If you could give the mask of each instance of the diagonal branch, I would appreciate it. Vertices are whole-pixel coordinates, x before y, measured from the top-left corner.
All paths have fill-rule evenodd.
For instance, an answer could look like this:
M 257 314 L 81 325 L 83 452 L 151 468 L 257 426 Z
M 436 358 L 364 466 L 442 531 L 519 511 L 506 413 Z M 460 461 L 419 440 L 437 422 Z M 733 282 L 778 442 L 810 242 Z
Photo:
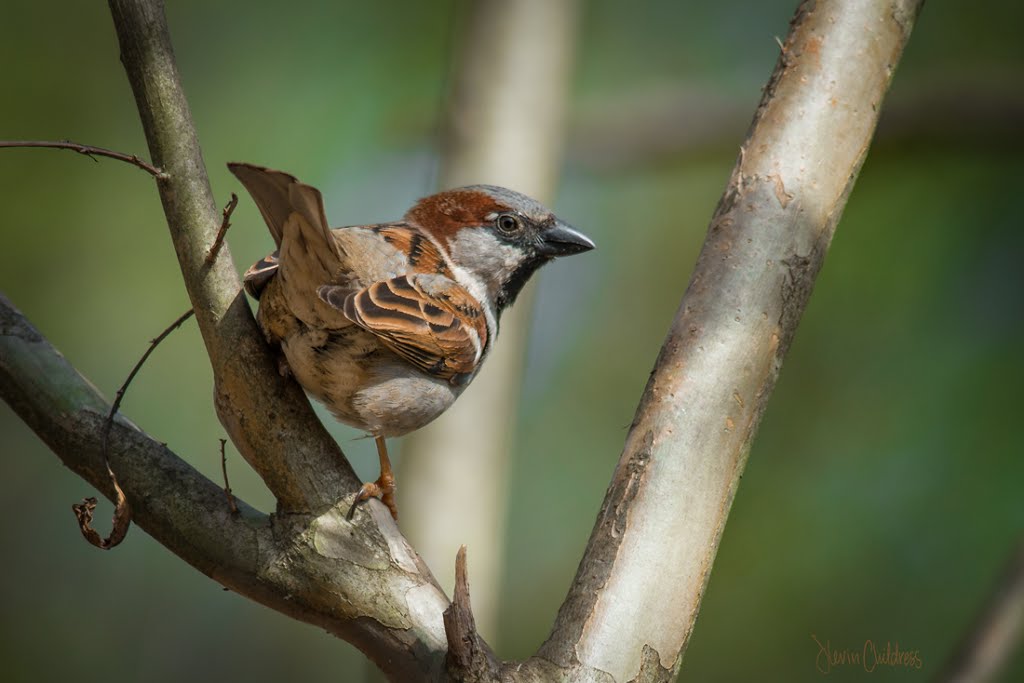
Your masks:
M 221 221 L 216 209 L 189 108 L 180 82 L 161 0 L 109 0 L 119 41 L 122 60 L 134 93 L 153 162 L 166 172 L 157 185 L 183 276 L 214 371 L 216 406 L 219 418 L 241 454 L 254 467 L 277 498 L 282 510 L 315 510 L 356 491 L 360 483 L 338 447 L 313 412 L 297 383 L 280 377 L 250 313 L 226 244 L 210 264 L 205 262 Z
M 109 457 L 132 505 L 135 521 L 157 540 L 208 576 L 245 593 L 251 583 L 257 564 L 258 536 L 266 532 L 267 517 L 240 502 L 241 515 L 232 517 L 219 488 L 165 447 L 122 418 L 117 418 L 109 430 Z M 109 405 L 90 384 L 56 351 L 4 296 L 0 294 L 0 395 L 63 461 L 65 465 L 111 499 L 115 497 L 104 454 Z
M 233 497 L 237 511 L 225 500 L 225 491 L 132 424 L 120 417 L 111 428 L 109 455 L 132 509 L 134 521 L 155 539 L 197 569 L 232 590 L 284 614 L 315 625 L 358 646 L 396 681 L 436 680 L 443 670 L 446 645 L 441 613 L 449 604 L 431 575 L 399 533 L 384 506 L 369 507 L 369 523 L 347 523 L 342 504 L 316 516 L 292 514 L 268 517 Z M 103 437 L 109 405 L 57 350 L 0 294 L 0 395 L 71 470 L 112 499 L 116 496 L 104 462 Z
M 729 183 L 713 217 L 696 268 L 643 395 L 578 573 L 541 656 L 559 665 L 605 672 L 614 680 L 671 680 L 678 672 L 752 440 L 875 129 L 880 106 L 921 5 L 920 0 L 867 0 L 863 2 L 801 3 Z

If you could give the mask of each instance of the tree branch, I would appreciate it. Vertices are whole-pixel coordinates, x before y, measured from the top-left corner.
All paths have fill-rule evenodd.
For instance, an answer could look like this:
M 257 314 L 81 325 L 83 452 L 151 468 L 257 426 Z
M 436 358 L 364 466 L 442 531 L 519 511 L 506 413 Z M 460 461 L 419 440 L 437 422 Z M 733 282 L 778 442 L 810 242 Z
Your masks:
M 210 264 L 205 261 L 221 222 L 213 198 L 187 101 L 182 91 L 161 0 L 109 0 L 120 45 L 121 58 L 133 89 L 153 162 L 165 171 L 165 177 L 158 178 L 158 187 L 182 273 L 213 368 L 215 383 L 215 403 L 219 418 L 241 454 L 255 468 L 285 511 L 319 510 L 358 490 L 359 482 L 334 440 L 330 437 L 295 381 L 278 376 L 276 365 L 252 318 L 226 244 Z
M 226 246 L 210 264 L 204 262 L 218 224 L 227 224 L 227 213 L 218 221 L 186 101 L 180 87 L 161 3 L 155 0 L 111 0 L 124 63 L 134 90 L 154 162 L 164 168 L 158 187 L 186 285 L 213 366 L 218 413 L 241 453 L 251 462 L 279 500 L 279 514 L 267 517 L 238 501 L 238 515 L 225 503 L 222 490 L 120 417 L 110 432 L 110 458 L 140 527 L 192 565 L 237 592 L 292 617 L 316 625 L 356 645 L 395 680 L 434 680 L 442 676 L 446 646 L 442 613 L 448 602 L 428 569 L 402 537 L 387 511 L 377 502 L 363 507 L 354 524 L 344 519 L 345 495 L 353 495 L 359 483 L 296 384 L 282 379 L 252 319 Z M 112 499 L 115 494 L 102 461 L 103 416 L 110 407 L 4 298 L 0 299 L 0 394 L 35 432 L 76 472 Z
M 861 3 L 804 3 L 799 10 L 732 177 L 712 220 L 698 264 L 648 384 L 579 571 L 548 640 L 531 661 L 499 665 L 481 641 L 471 637 L 477 670 L 511 681 L 668 681 L 677 673 L 753 435 L 870 141 L 883 95 L 918 12 L 920 0 L 877 0 Z M 137 100 L 154 163 L 166 171 L 158 185 L 186 285 L 214 368 L 218 412 L 229 434 L 274 492 L 284 513 L 266 517 L 239 502 L 240 515 L 232 515 L 220 489 L 129 423 L 118 421 L 111 433 L 111 456 L 140 526 L 180 556 L 224 585 L 295 618 L 317 625 L 359 646 L 396 681 L 437 680 L 445 678 L 446 635 L 441 615 L 449 602 L 380 504 L 370 504 L 354 524 L 345 521 L 343 495 L 354 493 L 355 477 L 294 383 L 279 379 L 246 305 L 226 245 L 209 267 L 203 263 L 219 223 L 190 117 L 178 80 L 161 4 L 156 0 L 110 0 L 123 58 Z M 112 497 L 100 449 L 105 402 L 9 303 L 0 296 L 0 394 L 75 472 Z M 473 620 L 465 619 L 449 636 L 470 635 Z M 468 611 L 468 589 L 458 603 Z
M 877 0 L 853 3 L 801 3 L 729 183 L 713 217 L 696 268 L 646 388 L 576 578 L 540 656 L 562 667 L 604 672 L 614 680 L 671 680 L 678 672 L 753 437 L 871 139 L 885 92 L 920 7 L 919 0 Z
M 231 517 L 220 489 L 164 446 L 149 437 L 125 419 L 118 417 L 109 430 L 109 457 L 133 508 L 135 522 L 162 544 L 207 575 L 244 593 L 256 573 L 259 537 L 268 531 L 268 518 L 240 502 L 241 516 Z M 0 394 L 33 431 L 59 456 L 66 466 L 112 500 L 116 495 L 105 465 L 104 444 L 109 405 L 90 384 L 42 336 L 4 296 L 0 294 Z
M 114 151 L 104 148 L 76 143 L 68 140 L 60 141 L 0 141 L 0 148 L 50 148 L 71 150 L 89 157 L 96 161 L 95 156 L 101 156 L 126 162 L 144 170 L 157 179 L 162 179 L 166 176 L 162 170 L 136 156 Z
M 441 613 L 449 604 L 432 576 L 400 534 L 383 505 L 369 507 L 369 523 L 350 523 L 344 519 L 345 504 L 333 507 L 318 516 L 293 514 L 268 517 L 235 498 L 236 513 L 225 500 L 225 491 L 132 424 L 119 417 L 110 431 L 109 456 L 131 506 L 135 523 L 168 549 L 224 586 L 295 619 L 311 623 L 356 645 L 396 681 L 438 680 L 443 674 L 446 643 Z M 0 395 L 70 469 L 113 500 L 115 494 L 103 460 L 103 431 L 110 406 L 3 296 L 0 294 Z

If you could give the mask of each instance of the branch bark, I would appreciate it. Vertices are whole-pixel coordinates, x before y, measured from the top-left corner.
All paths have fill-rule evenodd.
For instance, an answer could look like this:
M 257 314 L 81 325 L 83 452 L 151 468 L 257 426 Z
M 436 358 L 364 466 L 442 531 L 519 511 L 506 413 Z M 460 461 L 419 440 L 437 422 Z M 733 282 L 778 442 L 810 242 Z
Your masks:
M 226 245 L 209 264 L 205 260 L 221 221 L 213 201 L 188 105 L 180 85 L 162 5 L 158 0 L 110 0 L 126 71 L 137 101 L 154 165 L 160 168 L 158 187 L 182 273 L 215 372 L 217 412 L 236 445 L 278 498 L 279 514 L 266 517 L 240 504 L 243 514 L 232 519 L 220 488 L 199 475 L 156 442 L 119 420 L 111 435 L 111 461 L 121 480 L 139 525 L 188 562 L 233 589 L 290 616 L 317 625 L 357 645 L 390 676 L 398 680 L 434 679 L 442 669 L 446 647 L 441 612 L 449 604 L 427 568 L 405 541 L 380 503 L 372 503 L 350 524 L 343 516 L 359 483 L 333 440 L 329 437 L 296 384 L 281 379 L 252 319 Z M 77 472 L 110 497 L 114 494 L 104 469 L 96 467 L 101 419 L 108 406 L 4 299 L 0 336 L 3 380 L 0 392 L 31 427 Z
M 154 165 L 165 171 L 156 181 L 187 290 L 212 364 L 215 381 L 215 403 L 219 418 L 241 454 L 256 469 L 278 501 L 281 511 L 315 511 L 357 491 L 360 483 L 334 440 L 330 437 L 295 381 L 281 378 L 249 310 L 227 245 L 220 249 L 215 260 L 205 262 L 220 223 L 188 104 L 180 83 L 161 0 L 110 0 L 109 4 L 119 41 L 122 61 L 133 90 Z
M 240 502 L 240 516 L 230 516 L 220 489 L 161 444 L 120 416 L 109 429 L 109 458 L 132 505 L 136 523 L 172 551 L 209 576 L 244 593 L 259 588 L 250 581 L 257 563 L 258 537 L 267 531 L 268 517 Z M 94 387 L 72 367 L 13 306 L 9 300 L 0 293 L 0 393 L 16 413 L 40 437 L 69 468 L 112 500 L 115 494 L 104 460 L 104 428 L 110 407 Z
M 336 505 L 317 516 L 295 514 L 266 516 L 235 497 L 238 514 L 233 512 L 222 488 L 199 473 L 164 446 L 121 417 L 110 428 L 109 458 L 133 510 L 133 520 L 155 539 L 191 565 L 228 588 L 284 614 L 318 626 L 360 648 L 395 681 L 437 680 L 443 675 L 446 644 L 442 613 L 449 603 L 428 570 L 405 541 L 384 506 L 371 506 L 368 520 L 352 523 L 345 519 L 346 504 Z M 103 458 L 103 432 L 109 405 L 42 335 L 0 294 L 0 395 L 70 469 L 113 500 L 114 494 Z
M 477 0 L 471 4 L 465 29 L 457 32 L 461 49 L 454 67 L 454 82 L 446 114 L 440 186 L 446 188 L 477 183 L 490 183 L 516 189 L 547 203 L 552 198 L 563 148 L 563 125 L 574 46 L 578 4 L 576 0 Z M 432 567 L 440 567 L 441 585 L 452 586 L 451 560 L 461 543 L 466 545 L 474 557 L 473 581 L 477 623 L 482 634 L 492 638 L 497 630 L 498 600 L 502 575 L 507 502 L 508 462 L 517 423 L 507 417 L 517 414 L 526 341 L 533 301 L 531 286 L 502 318 L 500 339 L 477 378 L 456 405 L 433 424 L 403 439 L 400 478 L 404 530 Z
M 877 124 L 879 108 L 921 5 L 918 0 L 877 0 L 853 3 L 802 3 L 791 24 L 791 29 L 724 194 L 716 210 L 694 272 L 642 398 L 576 578 L 540 656 L 563 668 L 583 670 L 574 680 L 671 680 L 678 672 L 753 437 Z

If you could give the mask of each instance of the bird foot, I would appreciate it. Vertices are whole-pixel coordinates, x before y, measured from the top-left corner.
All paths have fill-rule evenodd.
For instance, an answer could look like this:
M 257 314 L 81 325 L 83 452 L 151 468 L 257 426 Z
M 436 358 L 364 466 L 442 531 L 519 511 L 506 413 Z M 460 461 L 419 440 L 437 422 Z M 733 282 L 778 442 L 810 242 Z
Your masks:
M 397 505 L 394 496 L 396 488 L 395 479 L 388 454 L 384 437 L 377 435 L 375 439 L 380 463 L 380 475 L 375 482 L 364 483 L 357 494 L 346 518 L 351 520 L 358 504 L 371 498 L 379 498 L 389 509 L 393 518 L 397 523 L 398 517 Z
M 379 498 L 389 509 L 393 518 L 397 521 L 398 517 L 397 506 L 394 495 L 396 488 L 394 477 L 383 473 L 376 481 L 364 483 L 357 494 L 347 515 L 347 519 L 351 520 L 358 505 L 371 498 Z

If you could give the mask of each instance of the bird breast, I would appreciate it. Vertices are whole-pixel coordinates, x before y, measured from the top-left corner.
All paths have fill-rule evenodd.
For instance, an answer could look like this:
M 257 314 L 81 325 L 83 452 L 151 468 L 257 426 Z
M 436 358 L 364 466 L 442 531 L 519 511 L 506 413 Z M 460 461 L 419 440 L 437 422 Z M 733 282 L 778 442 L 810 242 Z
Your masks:
M 415 369 L 384 346 L 376 336 L 354 325 L 331 331 L 301 326 L 281 341 L 281 347 L 293 375 L 312 397 L 322 402 L 335 417 L 346 424 L 378 436 L 390 437 L 401 436 L 428 424 L 450 407 L 464 387 L 430 376 Z

